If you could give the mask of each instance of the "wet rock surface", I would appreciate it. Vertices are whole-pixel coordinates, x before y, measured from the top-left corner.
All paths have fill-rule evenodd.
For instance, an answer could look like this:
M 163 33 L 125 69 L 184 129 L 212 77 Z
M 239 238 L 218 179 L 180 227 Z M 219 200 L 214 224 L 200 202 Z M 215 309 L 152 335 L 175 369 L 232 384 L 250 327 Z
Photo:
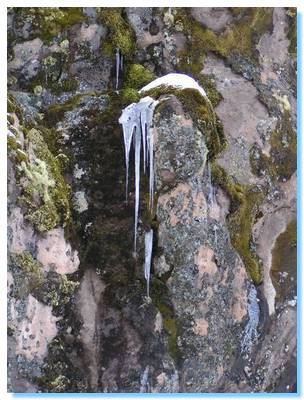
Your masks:
M 46 8 L 8 8 L 8 11 L 8 373 L 8 387 L 11 392 L 127 392 L 131 393 L 294 392 L 296 387 L 296 326 L 297 314 L 295 249 L 296 203 L 296 66 L 293 26 L 296 13 L 292 8 L 265 9 L 262 13 L 244 8 Z M 159 100 L 153 120 L 155 180 L 155 210 L 147 209 L 148 179 L 142 173 L 138 232 L 138 255 L 133 254 L 134 208 L 134 161 L 131 154 L 128 203 L 125 198 L 125 169 L 123 137 L 118 119 L 126 106 L 140 99 L 139 88 L 169 72 L 183 72 L 195 78 L 205 90 L 211 102 L 204 100 L 194 91 L 160 89 L 148 94 Z M 147 299 L 144 273 L 144 235 L 150 228 L 154 232 L 150 295 Z M 117 82 L 117 48 L 121 57 Z M 289 257 L 293 264 L 286 267 Z

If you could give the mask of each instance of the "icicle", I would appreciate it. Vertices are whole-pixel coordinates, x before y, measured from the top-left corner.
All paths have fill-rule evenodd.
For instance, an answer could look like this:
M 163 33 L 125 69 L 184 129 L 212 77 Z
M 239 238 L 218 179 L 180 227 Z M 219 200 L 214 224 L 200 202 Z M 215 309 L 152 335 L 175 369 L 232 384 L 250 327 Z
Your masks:
M 142 115 L 140 113 L 140 122 L 142 135 L 143 147 L 143 155 L 144 159 L 143 160 L 143 164 L 144 174 L 146 170 L 146 139 L 147 133 L 146 120 L 143 121 Z
M 123 112 L 120 118 L 119 117 L 119 121 L 123 126 L 124 143 L 125 153 L 126 175 L 126 201 L 127 203 L 128 193 L 128 186 L 129 164 L 129 157 L 132 140 L 134 131 L 136 124 L 134 124 L 133 113 L 134 115 L 134 108 L 135 104 L 133 103 L 123 110 Z
M 141 139 L 141 132 L 138 125 L 136 126 L 135 139 L 135 213 L 134 234 L 134 252 L 136 253 L 137 230 L 138 221 L 139 201 L 139 196 L 140 174 L 140 161 Z
M 123 69 L 123 56 L 121 53 L 120 64 L 120 70 L 122 73 Z
M 145 232 L 145 259 L 144 272 L 145 278 L 147 282 L 147 297 L 149 298 L 150 277 L 151 261 L 152 256 L 153 238 L 153 231 L 152 228 L 149 232 Z
M 149 201 L 150 210 L 154 209 L 153 208 L 154 192 L 154 174 L 153 155 L 153 136 L 151 131 L 149 130 L 150 131 L 149 136 L 150 145 L 149 146 L 150 158 L 149 162 L 150 166 L 150 169 L 149 174 L 150 172 L 149 181 L 149 197 L 150 203 Z
M 116 55 L 115 53 L 116 59 L 116 90 L 118 90 L 119 78 L 119 71 L 121 68 L 120 51 L 118 47 L 116 50 Z

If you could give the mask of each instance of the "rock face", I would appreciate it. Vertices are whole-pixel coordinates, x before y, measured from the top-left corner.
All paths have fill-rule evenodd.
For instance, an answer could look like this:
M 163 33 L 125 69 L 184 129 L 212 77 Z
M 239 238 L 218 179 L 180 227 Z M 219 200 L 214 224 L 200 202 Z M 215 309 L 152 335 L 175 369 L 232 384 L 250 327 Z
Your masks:
M 208 180 L 206 161 L 208 151 L 204 143 L 203 133 L 197 131 L 190 120 L 186 118 L 177 99 L 171 98 L 162 107 L 162 111 L 156 115 L 155 127 L 157 140 L 155 154 L 155 159 L 159 192 L 157 216 L 159 220 L 158 237 L 158 247 L 163 259 L 170 269 L 170 276 L 166 281 L 169 296 L 172 302 L 177 325 L 176 340 L 177 352 L 183 362 L 180 372 L 180 392 L 203 392 L 214 391 L 223 377 L 224 371 L 229 371 L 234 363 L 231 352 L 237 352 L 242 329 L 240 324 L 247 315 L 247 289 L 248 281 L 243 263 L 231 245 L 227 229 L 209 214 L 209 210 L 212 206 L 209 192 L 213 189 Z M 174 175 L 173 181 L 176 187 L 165 190 L 168 186 L 167 174 L 163 173 L 163 166 Z M 155 260 L 155 269 L 160 269 Z
M 295 10 L 279 8 L 50 8 L 8 8 L 8 387 L 11 392 L 193 393 L 292 392 L 296 390 L 296 188 L 296 93 Z M 128 202 L 125 201 L 125 170 L 123 136 L 118 120 L 124 108 L 142 97 L 139 89 L 169 72 L 185 73 L 194 78 L 207 93 L 207 100 L 195 90 L 159 87 L 145 93 L 158 101 L 153 118 L 155 186 L 153 211 L 148 206 L 149 180 L 147 175 L 141 174 L 137 256 L 133 254 L 134 210 L 134 163 L 131 155 Z M 152 257 L 150 297 L 146 297 L 144 270 L 144 233 L 152 229 L 154 234 Z

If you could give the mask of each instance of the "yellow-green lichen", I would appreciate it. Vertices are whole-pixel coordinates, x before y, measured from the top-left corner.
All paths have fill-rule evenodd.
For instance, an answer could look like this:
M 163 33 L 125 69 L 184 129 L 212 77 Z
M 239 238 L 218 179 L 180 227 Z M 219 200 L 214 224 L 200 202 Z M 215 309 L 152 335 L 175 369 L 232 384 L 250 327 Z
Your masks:
M 50 291 L 47 296 L 49 300 L 53 307 L 57 307 L 60 305 L 68 303 L 71 299 L 71 296 L 80 284 L 79 282 L 76 282 L 69 279 L 66 275 L 62 275 L 60 278 L 59 288 Z
M 70 385 L 70 381 L 67 377 L 63 375 L 58 375 L 53 381 L 49 383 L 49 385 L 51 392 L 58 393 L 63 393 L 67 390 L 65 389 Z
M 28 251 L 23 251 L 21 254 L 14 253 L 11 255 L 13 263 L 23 270 L 25 272 L 29 274 L 34 274 L 40 281 L 43 280 L 43 275 L 42 264 L 33 258 L 32 254 Z
M 102 7 L 98 9 L 97 20 L 99 22 L 108 28 L 109 33 L 106 41 L 102 43 L 102 48 L 105 53 L 110 56 L 114 55 L 117 48 L 121 51 L 124 56 L 131 58 L 135 50 L 135 35 L 132 29 L 127 21 L 124 8 L 121 7 L 117 8 Z
M 48 41 L 62 32 L 67 28 L 77 23 L 82 22 L 85 18 L 81 7 L 25 7 L 19 8 L 17 7 L 13 9 L 19 15 L 23 22 L 28 22 L 32 24 L 33 30 L 35 32 L 34 36 L 42 38 L 44 40 Z
M 26 218 L 32 222 L 39 232 L 43 232 L 51 229 L 61 223 L 65 226 L 70 217 L 70 188 L 65 182 L 62 171 L 60 162 L 49 149 L 44 139 L 42 132 L 37 129 L 33 128 L 26 133 L 25 148 L 29 157 L 28 161 L 22 161 L 18 168 L 20 181 L 23 190 L 23 194 L 21 199 L 26 205 L 28 209 Z

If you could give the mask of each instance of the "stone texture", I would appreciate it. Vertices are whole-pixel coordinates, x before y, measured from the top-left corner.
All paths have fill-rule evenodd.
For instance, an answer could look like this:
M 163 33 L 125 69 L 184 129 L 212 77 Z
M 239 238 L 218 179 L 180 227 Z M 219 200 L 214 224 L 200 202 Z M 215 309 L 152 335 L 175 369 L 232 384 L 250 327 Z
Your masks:
M 121 128 L 117 122 L 122 108 L 127 105 L 129 93 L 122 89 L 115 92 L 115 49 L 111 49 L 111 38 L 118 26 L 105 27 L 99 21 L 100 8 L 83 7 L 83 21 L 65 26 L 49 40 L 45 40 L 27 16 L 21 20 L 14 8 L 8 8 L 8 83 L 10 95 L 21 108 L 9 113 L 10 138 L 19 138 L 9 144 L 8 181 L 8 349 L 9 390 L 15 392 L 172 393 L 285 392 L 294 391 L 296 372 L 296 298 L 290 292 L 283 301 L 277 302 L 271 279 L 272 250 L 279 235 L 296 215 L 296 173 L 286 180 L 276 180 L 268 174 L 255 176 L 250 160 L 251 146 L 259 146 L 264 156 L 271 157 L 271 134 L 280 127 L 286 113 L 290 113 L 290 127 L 296 128 L 296 64 L 288 50 L 289 10 L 275 7 L 273 14 L 273 29 L 262 35 L 255 35 L 252 58 L 234 52 L 224 57 L 209 52 L 192 64 L 196 54 L 190 54 L 191 36 L 181 17 L 182 12 L 219 35 L 226 35 L 242 17 L 228 8 L 193 8 L 186 10 L 175 8 L 128 7 L 121 15 L 134 31 L 136 49 L 125 57 L 121 80 L 126 78 L 131 64 L 141 64 L 159 76 L 172 72 L 186 72 L 198 79 L 199 73 L 211 75 L 217 90 L 223 96 L 214 110 L 223 124 L 227 147 L 215 159 L 235 183 L 263 188 L 268 192 L 255 213 L 249 248 L 260 259 L 264 281 L 257 288 L 257 300 L 260 312 L 257 343 L 248 353 L 241 353 L 240 346 L 250 319 L 248 292 L 252 284 L 241 256 L 232 246 L 230 238 L 230 218 L 237 206 L 234 199 L 208 175 L 208 143 L 201 125 L 186 112 L 176 96 L 164 95 L 154 117 L 155 168 L 157 196 L 156 215 L 145 215 L 146 178 L 141 177 L 142 182 L 137 255 L 132 254 L 134 214 L 134 171 L 131 161 L 128 204 L 125 200 L 125 167 Z M 26 148 L 27 125 L 40 129 L 44 141 L 60 162 L 63 177 L 70 186 L 71 219 L 64 228 L 62 221 L 51 231 L 40 233 L 24 216 L 28 214 L 15 147 Z M 154 236 L 150 299 L 146 297 L 146 288 L 143 273 L 143 234 L 151 225 L 152 216 Z M 13 254 L 27 255 L 33 264 L 17 266 Z M 283 138 L 282 144 L 288 148 L 289 143 Z

